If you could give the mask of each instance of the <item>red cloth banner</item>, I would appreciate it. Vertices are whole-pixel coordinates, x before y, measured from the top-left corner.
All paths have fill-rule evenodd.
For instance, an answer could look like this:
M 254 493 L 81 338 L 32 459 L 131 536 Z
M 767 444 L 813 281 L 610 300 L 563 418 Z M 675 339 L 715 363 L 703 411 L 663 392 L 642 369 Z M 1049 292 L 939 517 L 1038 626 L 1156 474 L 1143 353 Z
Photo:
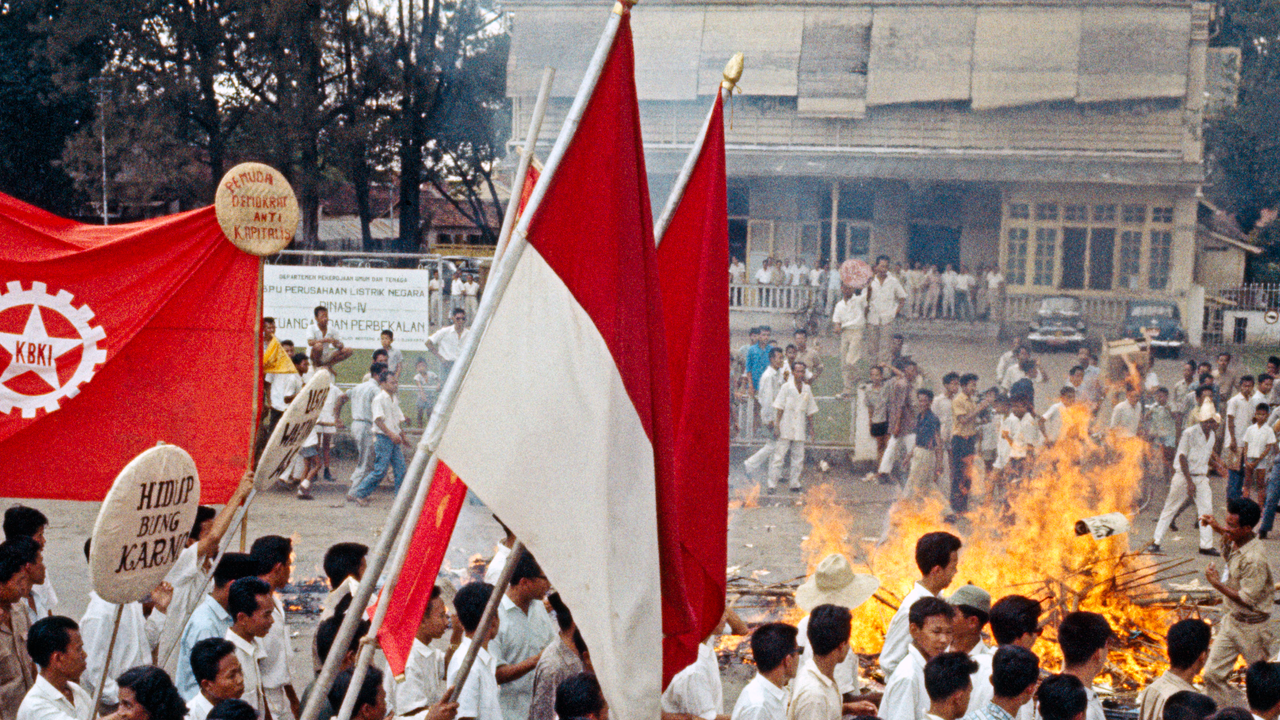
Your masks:
M 256 336 L 259 287 L 258 259 L 239 250 L 223 236 L 212 207 L 143 222 L 111 226 L 86 225 L 64 219 L 0 194 L 0 455 L 5 461 L 0 496 L 102 501 L 118 472 L 136 455 L 160 441 L 180 446 L 193 457 L 200 473 L 203 502 L 225 502 L 247 467 L 254 434 L 255 371 L 261 348 Z
M 439 570 L 452 536 L 461 507 L 466 497 L 467 487 L 445 463 L 440 462 L 432 479 L 419 521 L 410 542 L 405 562 L 389 603 L 387 611 L 377 637 L 393 675 L 402 676 L 417 631 L 429 603 Z
M 680 559 L 694 621 L 690 632 L 664 638 L 664 680 L 683 668 L 699 643 L 719 625 L 725 604 L 730 412 L 730 395 L 727 383 L 708 380 L 708 373 L 724 369 L 729 343 L 728 220 L 722 101 L 718 94 L 709 117 L 705 138 L 692 172 L 658 246 L 657 258 L 671 382 L 674 423 L 674 496 L 679 499 L 680 549 L 664 556 L 664 562 L 673 555 Z

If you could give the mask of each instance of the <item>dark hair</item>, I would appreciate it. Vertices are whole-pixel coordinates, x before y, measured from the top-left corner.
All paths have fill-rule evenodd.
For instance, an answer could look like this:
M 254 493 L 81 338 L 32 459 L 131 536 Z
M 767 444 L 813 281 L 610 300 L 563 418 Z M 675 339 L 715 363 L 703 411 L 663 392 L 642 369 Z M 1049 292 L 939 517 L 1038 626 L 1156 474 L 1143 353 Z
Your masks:
M 1067 614 L 1058 627 L 1058 642 L 1063 654 L 1065 665 L 1070 666 L 1085 662 L 1097 651 L 1104 648 L 1113 633 L 1105 617 L 1097 613 L 1078 611 Z
M 1243 383 L 1247 382 L 1252 384 L 1255 383 L 1255 377 L 1252 375 L 1244 375 L 1239 378 L 1238 382 Z
M 980 621 L 979 628 L 987 624 L 989 620 L 989 613 L 978 608 L 964 604 L 956 604 L 954 608 L 967 618 L 975 618 Z
M 931 402 L 934 398 L 934 393 L 930 390 L 926 388 L 921 388 L 916 391 L 916 395 L 925 397 L 927 401 Z
M 474 582 L 463 586 L 455 593 L 454 604 L 457 617 L 467 632 L 473 632 L 478 628 L 483 612 L 494 589 L 493 585 L 481 582 Z
M 1175 668 L 1183 670 L 1190 668 L 1209 647 L 1211 640 L 1211 628 L 1204 620 L 1190 618 L 1178 622 L 1171 626 L 1167 634 L 1166 641 L 1168 657 L 1171 665 Z
M 952 371 L 947 373 L 943 376 L 942 381 L 943 385 L 948 384 L 953 381 L 961 382 L 961 377 L 957 372 Z
M 959 377 L 962 386 L 966 386 L 972 382 L 975 382 L 979 380 L 979 375 L 972 373 L 965 373 Z
M 26 563 L 21 552 L 10 543 L 0 543 L 0 583 L 7 583 L 18 573 L 22 571 Z
M 452 317 L 453 317 L 459 314 L 466 315 L 466 310 L 460 307 L 454 308 L 450 315 Z
M 924 684 L 930 700 L 934 702 L 941 702 L 958 692 L 973 687 L 970 675 L 978 670 L 978 664 L 963 652 L 947 652 L 930 659 L 926 664 L 924 670 Z
M 264 575 L 281 563 L 288 565 L 292 554 L 292 541 L 288 538 L 277 535 L 268 535 L 258 538 L 253 542 L 249 554 L 257 564 L 257 575 Z
M 385 370 L 376 376 L 377 383 L 380 385 L 386 383 L 390 379 L 398 376 L 390 370 Z
M 517 561 L 512 575 L 510 579 L 510 585 L 514 587 L 522 580 L 528 579 L 533 580 L 545 578 L 545 575 L 538 563 L 531 553 L 525 550 L 520 555 Z
M 922 575 L 928 575 L 933 568 L 938 567 L 946 568 L 950 563 L 952 553 L 958 552 L 962 545 L 960 538 L 948 532 L 942 531 L 926 533 L 917 540 L 915 551 L 915 561 Z
M 780 666 L 786 658 L 794 653 L 797 647 L 796 639 L 798 632 L 796 627 L 780 622 L 771 622 L 757 627 L 751 635 L 750 641 L 753 659 L 759 671 L 763 673 L 769 672 Z
M 327 313 L 328 311 L 327 307 L 321 305 L 315 307 L 313 311 L 313 317 L 318 316 L 319 313 L 323 311 Z
M 303 352 L 297 352 L 292 355 L 291 360 L 295 366 L 303 362 L 308 360 L 307 354 Z
M 256 710 L 245 701 L 238 699 L 227 699 L 220 702 L 211 709 L 207 716 L 207 720 L 256 720 L 257 714 Z
M 369 368 L 369 372 L 372 377 L 375 377 L 387 370 L 387 364 L 384 362 L 373 361 Z M 377 354 L 375 350 L 375 355 Z
M 1076 389 L 1070 385 L 1065 385 L 1060 388 L 1060 396 L 1067 395 L 1073 395 L 1076 393 Z
M 1273 355 L 1267 358 L 1267 363 L 1275 365 L 1280 367 L 1280 356 Z
M 883 254 L 876 257 L 876 262 L 877 266 L 882 259 L 887 262 L 892 262 L 889 256 Z
M 1252 527 L 1258 523 L 1261 518 L 1261 510 L 1257 503 L 1251 499 L 1243 497 L 1236 497 L 1228 500 L 1227 505 L 1227 512 L 1237 516 L 1239 524 L 1243 527 Z
M 1261 373 L 1257 376 L 1256 383 L 1260 384 L 1267 380 L 1273 380 L 1276 378 L 1274 376 L 1268 373 Z
M 1251 710 L 1265 712 L 1280 704 L 1280 663 L 1260 661 L 1248 666 L 1245 679 L 1247 700 Z
M 1235 707 L 1227 707 L 1218 711 L 1210 717 L 1214 720 L 1252 720 L 1253 716 L 1249 711 L 1243 708 Z
M 206 522 L 215 519 L 217 514 L 213 508 L 201 505 L 197 507 L 196 516 L 190 533 L 190 537 L 194 542 L 200 539 L 201 526 Z
M 558 717 L 567 719 L 580 718 L 590 715 L 597 715 L 603 710 L 605 702 L 599 682 L 593 673 L 581 672 L 567 678 L 558 685 L 555 694 L 555 711 Z
M 216 566 L 213 575 L 215 587 L 220 588 L 239 579 L 249 577 L 256 577 L 257 567 L 255 562 L 251 556 L 245 553 L 231 552 L 225 552 Z
M 228 597 L 227 610 L 233 622 L 237 621 L 241 614 L 250 615 L 258 611 L 259 607 L 258 597 L 271 595 L 271 586 L 256 576 L 239 578 L 232 583 Z
M 955 608 L 945 601 L 933 596 L 927 596 L 915 601 L 910 607 L 908 613 L 909 624 L 918 627 L 923 627 L 928 617 L 941 616 L 950 619 L 954 616 Z
M 997 649 L 992 659 L 992 670 L 990 678 L 994 696 L 1005 698 L 1013 698 L 1018 696 L 1039 679 L 1039 659 L 1031 650 L 1015 645 L 1004 645 Z
M 24 566 L 36 562 L 41 552 L 41 547 L 35 540 L 27 536 L 15 536 L 4 541 L 3 546 L 7 546 L 13 549 Z
M 323 662 L 328 656 L 338 635 L 346 613 L 350 609 L 351 595 L 342 599 L 335 608 L 333 615 L 321 622 L 317 628 L 315 637 L 319 659 Z M 360 641 L 368 634 L 371 624 L 369 618 L 364 618 L 359 622 L 346 652 L 353 652 L 358 651 Z
M 770 360 L 777 355 L 782 355 L 784 351 L 780 347 L 773 346 L 769 349 L 768 356 Z
M 378 668 L 369 666 L 356 697 L 352 712 L 353 716 L 364 706 L 377 706 L 377 693 L 382 683 L 383 674 Z M 355 668 L 340 672 L 326 696 L 332 708 L 340 708 L 346 696 L 354 674 Z
M 557 623 L 560 630 L 565 631 L 572 627 L 574 622 L 571 612 L 562 599 L 559 593 L 552 593 L 547 596 L 547 601 L 550 606 L 554 610 Z
M 1259 403 L 1255 408 L 1255 414 L 1257 410 L 1261 410 L 1265 413 L 1269 413 L 1271 409 L 1269 403 Z
M 70 631 L 78 631 L 79 627 L 75 620 L 61 616 L 48 616 L 40 619 L 30 626 L 27 633 L 26 646 L 29 656 L 41 668 L 48 667 L 53 652 L 67 652 L 71 640 Z
M 390 329 L 385 329 L 381 331 L 380 335 L 388 337 L 394 340 L 394 332 Z
M 355 577 L 359 572 L 361 562 L 366 556 L 369 548 L 363 544 L 352 542 L 340 542 L 330 547 L 324 555 L 322 565 L 331 587 L 335 588 L 343 582 L 347 577 Z
M 219 664 L 224 657 L 235 652 L 235 646 L 229 641 L 223 638 L 211 637 L 196 642 L 191 651 L 190 662 L 193 675 L 198 683 L 202 681 L 215 681 Z
M 793 333 L 793 335 L 803 335 L 808 336 L 808 331 L 804 328 L 796 328 Z
M 40 530 L 48 525 L 48 519 L 40 510 L 23 505 L 14 505 L 5 510 L 3 521 L 3 531 L 6 539 L 12 539 L 16 537 L 34 537 Z
M 1009 645 L 1027 633 L 1035 634 L 1039 626 L 1039 619 L 1042 609 L 1041 604 L 1032 599 L 1019 595 L 1011 595 L 1002 598 L 993 605 L 989 617 L 990 627 L 993 635 L 999 645 Z
M 811 612 L 807 632 L 808 644 L 815 656 L 824 656 L 836 650 L 842 644 L 848 641 L 851 633 L 851 613 L 849 609 L 829 604 L 816 606 Z
M 138 702 L 147 712 L 151 720 L 179 720 L 188 714 L 186 705 L 166 672 L 157 666 L 144 665 L 129 669 L 117 678 L 117 683 L 120 688 L 130 689 L 134 694 Z
M 1070 368 L 1068 372 L 1068 376 L 1074 374 L 1078 372 L 1083 373 L 1085 368 L 1079 365 L 1075 365 Z
M 1088 698 L 1083 684 L 1076 676 L 1061 674 L 1050 676 L 1042 681 L 1035 695 L 1042 719 L 1047 720 L 1072 720 L 1087 710 Z
M 275 317 L 265 316 L 262 319 L 262 323 L 264 324 L 268 323 L 275 324 Z
M 1217 710 L 1216 702 L 1207 695 L 1192 691 L 1183 690 L 1175 693 L 1167 699 L 1163 708 L 1161 720 L 1205 720 Z

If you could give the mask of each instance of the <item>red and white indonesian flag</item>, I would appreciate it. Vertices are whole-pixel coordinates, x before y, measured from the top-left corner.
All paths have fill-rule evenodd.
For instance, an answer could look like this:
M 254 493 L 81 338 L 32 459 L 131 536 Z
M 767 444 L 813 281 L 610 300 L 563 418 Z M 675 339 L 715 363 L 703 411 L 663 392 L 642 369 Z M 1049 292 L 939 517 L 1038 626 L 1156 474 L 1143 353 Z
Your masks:
M 651 720 L 659 716 L 663 632 L 687 632 L 690 622 L 679 561 L 660 565 L 659 534 L 678 531 L 672 485 L 671 412 L 651 213 L 642 151 L 629 16 L 612 19 L 596 57 L 605 59 L 596 83 L 590 71 L 516 232 L 526 236 L 527 246 L 515 241 L 496 269 L 510 268 L 510 281 L 489 318 L 437 449 L 438 456 L 524 541 L 573 612 L 614 715 L 622 720 Z M 663 547 L 680 547 L 668 537 Z M 573 114 L 582 112 L 575 131 Z

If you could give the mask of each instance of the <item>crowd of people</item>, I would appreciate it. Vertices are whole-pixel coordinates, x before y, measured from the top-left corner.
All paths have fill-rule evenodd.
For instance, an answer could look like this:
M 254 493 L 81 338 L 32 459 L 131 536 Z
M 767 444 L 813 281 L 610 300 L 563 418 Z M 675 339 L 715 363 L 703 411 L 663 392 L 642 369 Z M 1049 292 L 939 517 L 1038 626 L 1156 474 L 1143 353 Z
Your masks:
M 969 321 L 990 319 L 1003 308 L 1004 277 L 997 265 L 980 264 L 973 268 L 963 264 L 895 263 L 891 265 L 888 256 L 880 256 L 875 263 L 886 262 L 885 273 L 894 278 L 904 292 L 904 317 L 921 319 L 951 319 Z M 843 284 L 837 263 L 809 264 L 802 256 L 783 260 L 766 256 L 757 271 L 749 273 L 746 263 L 740 258 L 732 258 L 729 269 L 731 284 L 759 286 L 762 292 L 760 303 L 769 306 L 778 305 L 780 296 L 770 289 L 790 287 L 810 287 L 815 306 L 829 314 L 840 300 Z

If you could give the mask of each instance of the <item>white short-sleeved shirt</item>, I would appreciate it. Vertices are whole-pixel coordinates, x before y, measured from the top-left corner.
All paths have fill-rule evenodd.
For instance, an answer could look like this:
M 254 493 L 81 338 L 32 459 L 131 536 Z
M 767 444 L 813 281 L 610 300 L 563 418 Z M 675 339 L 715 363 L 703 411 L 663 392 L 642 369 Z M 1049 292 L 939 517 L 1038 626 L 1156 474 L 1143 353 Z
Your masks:
M 885 638 L 879 660 L 881 667 L 889 677 L 907 655 L 911 641 L 909 633 L 909 610 L 912 604 L 925 597 L 937 597 L 917 581 L 902 601 L 887 627 Z
M 1019 459 L 1026 458 L 1030 449 L 1034 447 L 1039 448 L 1042 443 L 1036 418 L 1033 413 L 1027 412 L 1021 419 L 1012 413 L 1006 417 L 1002 426 L 1002 431 L 1008 430 L 1011 439 L 1008 458 Z
M 744 687 L 736 702 L 731 715 L 731 720 L 784 720 L 786 715 L 787 691 L 783 688 L 779 687 L 758 673 L 757 676 Z
M 1066 406 L 1060 401 L 1050 406 L 1042 416 L 1045 422 L 1045 433 L 1049 441 L 1056 441 L 1061 433 L 1063 421 L 1063 416 Z
M 841 300 L 836 303 L 832 318 L 833 323 L 840 325 L 841 329 L 857 328 L 865 326 L 867 302 L 865 292 L 860 291 L 854 293 L 850 298 Z
M 519 663 L 541 652 L 557 638 L 557 628 L 541 601 L 530 602 L 526 614 L 505 594 L 501 599 L 498 610 L 500 619 L 497 636 L 489 643 L 489 649 L 494 659 L 495 667 Z M 500 685 L 499 693 L 503 716 L 507 720 L 527 720 L 533 696 L 534 672 Z
M 469 282 L 464 282 L 463 287 L 463 292 L 466 297 L 477 297 L 480 287 L 479 283 L 474 281 Z
M 187 705 L 188 713 L 185 720 L 206 720 L 208 715 L 213 708 L 213 704 L 204 696 L 203 692 L 198 692 L 191 700 L 187 701 Z
M 763 267 L 755 273 L 755 279 L 760 284 L 770 284 L 773 278 L 773 274 L 769 268 Z
M 464 296 L 464 283 L 461 277 L 459 276 L 454 278 L 451 284 L 451 295 L 458 297 Z
M 493 657 L 484 647 L 476 653 L 474 664 L 457 698 L 458 708 L 456 715 L 460 718 L 476 718 L 476 720 L 499 720 L 503 718 L 496 675 L 496 666 Z M 464 638 L 451 656 L 446 677 L 446 686 L 452 686 L 472 641 L 472 638 Z
M 861 682 L 857 672 L 858 662 L 858 656 L 851 651 L 844 661 L 836 665 L 833 671 L 833 678 L 841 695 L 860 692 Z M 797 643 L 802 649 L 801 662 L 812 662 L 814 656 L 807 637 L 810 616 L 806 615 L 797 626 Z
M 1254 424 L 1250 425 L 1243 435 L 1243 441 L 1246 448 L 1246 457 L 1253 459 L 1260 458 L 1268 445 L 1276 443 L 1276 435 L 1272 426 L 1265 424 L 1260 425 Z
M 1110 418 L 1109 428 L 1120 430 L 1126 436 L 1136 436 L 1141 419 L 1141 406 L 1130 404 L 1126 398 L 1115 405 Z
M 329 322 L 325 331 L 321 331 L 317 323 L 312 322 L 308 330 L 308 336 L 309 340 L 319 340 L 327 338 L 338 341 L 341 344 L 341 339 L 332 322 Z M 325 344 L 321 353 L 321 362 L 327 362 L 339 349 L 332 344 Z
M 303 387 L 301 376 L 297 374 L 281 374 L 271 384 L 271 405 L 273 409 L 282 412 L 288 408 L 289 403 L 287 399 L 296 395 Z
M 386 390 L 382 390 L 374 399 L 372 407 L 375 432 L 380 435 L 389 434 L 378 427 L 376 421 L 380 418 L 390 434 L 397 435 L 401 433 L 401 425 L 405 419 L 397 398 L 391 396 Z
M 286 720 L 292 717 L 292 709 L 284 690 L 284 685 L 292 685 L 290 663 L 294 650 L 291 643 L 283 604 L 279 596 L 273 593 L 273 624 L 267 635 L 259 640 L 265 655 L 259 664 L 264 692 L 274 720 Z
M 775 410 L 781 410 L 782 414 L 778 429 L 780 439 L 791 441 L 805 442 L 807 438 L 807 418 L 818 412 L 818 407 L 808 384 L 804 384 L 802 390 L 797 389 L 794 382 L 787 382 L 780 387 L 774 399 L 773 406 Z
M 920 651 L 914 646 L 910 646 L 907 655 L 888 678 L 883 698 L 879 708 L 878 716 L 884 720 L 924 720 L 930 706 L 930 702 L 924 684 L 924 667 L 926 663 Z
M 772 408 L 779 388 L 785 381 L 783 376 L 790 377 L 790 373 L 785 373 L 784 369 L 770 366 L 761 374 L 756 393 L 756 400 L 762 408 Z M 773 417 L 765 417 L 764 420 L 767 425 L 773 421 Z
M 430 342 L 434 345 L 437 351 L 446 362 L 456 362 L 460 354 L 462 346 L 471 333 L 471 328 L 464 328 L 461 334 L 455 331 L 454 326 L 450 324 L 439 329 L 429 337 Z
M 868 324 L 875 325 L 883 325 L 891 323 L 896 316 L 902 301 L 908 297 L 899 280 L 891 275 L 887 275 L 882 282 L 878 277 L 873 277 L 868 286 L 871 290 L 871 295 L 867 317 Z
M 267 704 L 261 671 L 262 664 L 265 659 L 265 652 L 260 638 L 254 638 L 252 643 L 239 636 L 234 630 L 228 630 L 223 638 L 234 644 L 236 657 L 240 663 L 244 678 L 244 690 L 241 699 L 253 707 L 257 714 L 258 719 L 262 720 Z
M 118 702 L 118 688 L 115 678 L 134 666 L 151 664 L 152 650 L 147 630 L 147 623 L 141 603 L 133 602 L 124 605 L 120 617 L 120 622 L 102 695 L 103 701 L 113 705 Z M 81 679 L 86 683 L 86 692 L 96 690 L 96 684 L 103 676 L 104 664 L 111 641 L 117 605 L 104 600 L 94 592 L 90 592 L 88 606 L 80 621 L 80 630 L 87 658 L 86 668 Z
M 332 432 L 332 426 L 336 421 L 335 409 L 337 401 L 345 394 L 335 382 L 330 387 L 318 418 L 318 423 L 325 424 L 328 428 L 327 432 Z
M 1209 432 L 1208 437 L 1197 423 L 1185 429 L 1181 436 L 1177 447 L 1175 459 L 1175 472 L 1181 474 L 1181 464 L 1177 457 L 1186 457 L 1189 471 L 1195 476 L 1207 475 L 1209 462 L 1216 440 L 1216 432 Z
M 443 696 L 446 689 L 444 682 L 444 653 L 438 649 L 431 648 L 415 638 L 406 662 L 403 681 L 396 683 L 394 690 L 394 705 L 397 714 L 403 714 L 410 710 L 439 702 Z
M 662 695 L 661 705 L 663 712 L 689 714 L 708 720 L 712 720 L 723 711 L 723 687 L 714 649 L 705 642 L 699 645 L 697 659 L 675 675 Z
M 70 701 L 47 680 L 41 675 L 37 675 L 34 684 L 23 698 L 16 714 L 16 720 L 89 720 L 94 717 L 91 695 L 78 684 L 69 682 L 68 686 L 73 695 L 74 703 Z
M 403 352 L 398 348 L 392 347 L 387 349 L 388 357 L 387 363 L 388 369 L 394 374 L 398 376 L 403 363 Z

